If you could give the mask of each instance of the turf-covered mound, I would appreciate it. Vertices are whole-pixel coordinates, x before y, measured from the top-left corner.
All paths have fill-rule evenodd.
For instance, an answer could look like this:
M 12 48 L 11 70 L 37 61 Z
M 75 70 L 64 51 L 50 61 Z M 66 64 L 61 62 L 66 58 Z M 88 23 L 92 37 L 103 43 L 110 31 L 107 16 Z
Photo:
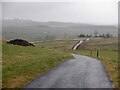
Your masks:
M 33 46 L 34 48 L 34 45 L 33 44 L 26 41 L 27 40 L 17 39 L 13 39 L 15 40 L 11 40 L 6 43 L 15 45 L 26 46 Z

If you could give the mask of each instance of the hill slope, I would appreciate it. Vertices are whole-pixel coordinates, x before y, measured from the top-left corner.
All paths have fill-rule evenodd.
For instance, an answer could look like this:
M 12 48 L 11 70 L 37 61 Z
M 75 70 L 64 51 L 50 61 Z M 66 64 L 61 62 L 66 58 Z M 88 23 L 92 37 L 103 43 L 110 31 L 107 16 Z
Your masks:
M 55 21 L 43 22 L 38 22 L 27 20 L 22 20 L 16 19 L 18 20 L 14 19 L 16 20 L 3 20 L 3 29 L 2 27 L 3 38 L 10 39 L 18 38 L 22 38 L 30 40 L 40 40 L 41 38 L 45 38 L 45 36 L 50 35 L 52 35 L 56 37 L 57 38 L 62 37 L 66 37 L 78 35 L 81 33 L 88 34 L 94 34 L 94 31 L 98 31 L 101 35 L 103 33 L 107 33 L 109 32 L 114 35 L 117 35 L 118 34 L 117 29 L 117 27 L 113 26 L 96 25 L 87 24 L 75 23 L 56 22 Z

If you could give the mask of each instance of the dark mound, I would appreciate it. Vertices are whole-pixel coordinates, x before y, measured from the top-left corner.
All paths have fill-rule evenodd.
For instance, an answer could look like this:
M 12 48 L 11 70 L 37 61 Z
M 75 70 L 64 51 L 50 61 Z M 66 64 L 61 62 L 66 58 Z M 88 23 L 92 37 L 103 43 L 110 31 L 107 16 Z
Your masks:
M 19 39 L 13 39 L 15 40 L 11 40 L 6 43 L 16 45 L 25 46 L 33 46 L 34 48 L 34 45 L 30 43 L 25 40 Z

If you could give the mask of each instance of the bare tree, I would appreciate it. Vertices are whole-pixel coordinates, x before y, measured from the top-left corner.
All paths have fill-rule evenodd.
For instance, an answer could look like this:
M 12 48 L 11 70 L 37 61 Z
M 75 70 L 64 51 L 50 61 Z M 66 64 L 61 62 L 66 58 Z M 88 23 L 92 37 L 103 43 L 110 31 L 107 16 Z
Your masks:
M 99 34 L 98 31 L 94 31 L 94 35 L 97 36 Z

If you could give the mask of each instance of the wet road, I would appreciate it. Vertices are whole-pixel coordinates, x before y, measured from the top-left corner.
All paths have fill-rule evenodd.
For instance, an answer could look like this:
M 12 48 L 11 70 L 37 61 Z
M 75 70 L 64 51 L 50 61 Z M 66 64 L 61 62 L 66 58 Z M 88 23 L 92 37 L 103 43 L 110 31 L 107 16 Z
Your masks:
M 46 73 L 42 75 L 26 86 L 23 88 L 112 88 L 112 85 L 105 70 L 103 64 L 102 66 L 101 62 L 95 59 L 88 57 L 80 55 L 72 54 L 73 55 L 75 59 L 72 59 L 67 61 L 63 63 L 57 67 Z

